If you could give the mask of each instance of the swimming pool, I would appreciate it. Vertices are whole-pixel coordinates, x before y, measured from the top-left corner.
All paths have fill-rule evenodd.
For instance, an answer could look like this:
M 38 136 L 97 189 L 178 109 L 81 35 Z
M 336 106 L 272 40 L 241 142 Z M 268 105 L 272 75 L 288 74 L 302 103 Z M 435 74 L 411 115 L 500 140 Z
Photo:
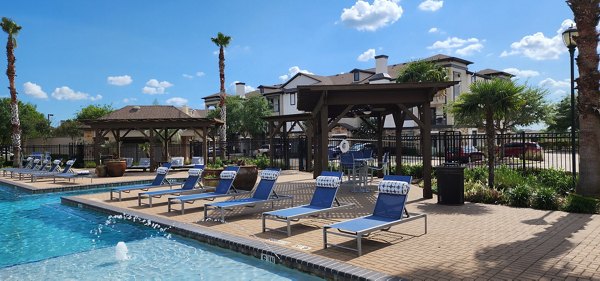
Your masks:
M 98 280 L 102 279 L 115 280 L 181 279 L 204 280 L 321 280 L 312 276 L 280 266 L 271 264 L 227 250 L 203 244 L 144 226 L 123 221 L 107 222 L 107 216 L 67 206 L 60 204 L 60 197 L 99 191 L 74 192 L 34 195 L 17 191 L 0 185 L 0 280 Z M 115 249 L 118 241 L 124 241 L 129 251 L 129 259 L 119 261 L 115 256 Z

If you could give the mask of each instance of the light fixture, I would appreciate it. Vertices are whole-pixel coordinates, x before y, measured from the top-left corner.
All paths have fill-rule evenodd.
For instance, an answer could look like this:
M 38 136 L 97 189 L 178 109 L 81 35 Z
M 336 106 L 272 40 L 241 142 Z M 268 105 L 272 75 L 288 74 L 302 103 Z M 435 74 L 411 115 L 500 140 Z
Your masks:
M 366 115 L 370 115 L 372 113 L 371 110 L 367 109 L 368 110 L 364 110 L 363 113 Z
M 574 82 L 574 54 L 577 44 L 575 40 L 578 35 L 578 31 L 572 26 L 566 30 L 562 33 L 563 41 L 566 47 L 568 48 L 570 56 L 570 66 L 571 98 L 570 102 L 571 108 L 571 150 L 572 158 L 571 169 L 573 181 L 576 185 L 576 156 L 577 152 L 576 141 L 576 135 L 575 131 L 576 123 L 575 105 Z
M 566 47 L 569 48 L 574 48 L 578 45 L 577 44 L 574 37 L 576 37 L 578 36 L 578 32 L 576 28 L 572 27 L 574 26 L 572 25 L 562 33 L 563 41 Z

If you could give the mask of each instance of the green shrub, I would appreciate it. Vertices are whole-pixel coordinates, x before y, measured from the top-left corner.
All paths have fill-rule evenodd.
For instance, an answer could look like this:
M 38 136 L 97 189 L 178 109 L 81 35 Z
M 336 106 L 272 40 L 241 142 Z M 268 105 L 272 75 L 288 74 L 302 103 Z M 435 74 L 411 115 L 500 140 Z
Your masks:
M 509 167 L 505 166 L 501 166 L 495 169 L 494 186 L 499 190 L 504 190 L 514 188 L 528 180 L 518 171 Z
M 224 166 L 223 160 L 219 158 L 216 158 L 214 164 L 211 162 L 210 162 L 206 164 L 206 168 L 212 169 L 216 169 L 223 168 Z
M 85 161 L 84 164 L 84 168 L 94 168 L 96 167 L 96 163 L 93 161 Z
M 530 207 L 530 201 L 532 193 L 532 189 L 527 183 L 522 183 L 517 185 L 513 188 L 508 189 L 508 192 L 506 192 L 506 196 L 507 200 L 509 206 L 518 207 Z
M 414 178 L 423 178 L 423 166 L 422 164 L 412 165 L 405 165 L 407 164 L 403 165 L 402 166 L 400 173 L 402 175 L 409 175 L 413 177 Z M 390 174 L 396 174 L 396 166 L 395 165 L 390 167 Z M 432 175 L 432 179 L 434 177 L 433 173 Z
M 496 204 L 500 204 L 504 203 L 503 193 L 499 190 L 493 189 L 488 188 L 483 182 L 479 181 L 470 181 L 465 183 L 465 200 L 476 203 Z
M 535 190 L 531 198 L 531 206 L 536 209 L 549 210 L 558 210 L 559 204 L 559 197 L 557 193 L 554 189 L 547 187 L 542 187 Z
M 254 162 L 258 169 L 264 169 L 269 166 L 270 162 L 269 158 L 267 156 L 263 155 L 259 155 L 255 158 Z
M 545 187 L 551 188 L 561 195 L 565 195 L 575 190 L 573 180 L 571 174 L 561 171 L 553 169 L 542 169 L 540 170 L 534 170 L 529 173 L 534 176 L 536 181 L 540 186 Z
M 469 168 L 464 170 L 464 175 L 465 181 L 478 181 L 483 183 L 487 183 L 488 177 L 488 170 L 487 166 L 481 166 L 479 167 Z
M 593 214 L 598 212 L 599 207 L 600 203 L 600 200 L 594 198 L 581 196 L 576 194 L 571 194 L 566 198 L 566 202 L 563 208 L 563 210 L 568 212 L 583 213 Z

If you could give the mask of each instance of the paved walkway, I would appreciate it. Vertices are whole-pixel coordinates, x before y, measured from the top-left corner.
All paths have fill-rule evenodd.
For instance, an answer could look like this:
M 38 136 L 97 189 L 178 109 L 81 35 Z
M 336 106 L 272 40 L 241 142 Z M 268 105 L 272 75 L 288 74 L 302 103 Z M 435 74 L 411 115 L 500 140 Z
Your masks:
M 123 207 L 184 222 L 199 228 L 206 228 L 264 242 L 264 246 L 278 245 L 299 251 L 334 259 L 358 266 L 414 280 L 502 279 L 507 280 L 517 279 L 522 280 L 581 279 L 600 280 L 600 216 L 528 209 L 470 203 L 460 206 L 445 206 L 436 204 L 436 200 L 421 200 L 422 190 L 416 186 L 412 188 L 407 206 L 409 212 L 428 213 L 428 233 L 423 236 L 423 220 L 418 220 L 393 227 L 390 232 L 378 232 L 363 242 L 363 256 L 357 257 L 353 252 L 322 247 L 322 225 L 367 214 L 372 211 L 377 193 L 351 193 L 349 185 L 343 185 L 338 198 L 343 202 L 352 202 L 356 206 L 333 213 L 330 217 L 305 219 L 292 225 L 292 237 L 276 232 L 261 233 L 260 212 L 268 210 L 267 206 L 258 210 L 247 208 L 228 212 L 228 223 L 201 222 L 203 201 L 190 205 L 185 215 L 175 212 L 167 213 L 166 199 L 156 199 L 153 208 L 137 207 L 137 198 L 120 202 L 108 201 L 108 193 L 91 194 L 80 196 L 112 206 Z M 276 189 L 278 193 L 294 195 L 296 204 L 304 204 L 310 200 L 314 187 L 311 174 L 284 170 Z M 330 242 L 346 242 L 348 246 L 353 246 L 353 240 L 332 236 Z M 288 203 L 284 201 L 274 208 L 288 207 Z M 370 190 L 377 189 L 374 183 Z

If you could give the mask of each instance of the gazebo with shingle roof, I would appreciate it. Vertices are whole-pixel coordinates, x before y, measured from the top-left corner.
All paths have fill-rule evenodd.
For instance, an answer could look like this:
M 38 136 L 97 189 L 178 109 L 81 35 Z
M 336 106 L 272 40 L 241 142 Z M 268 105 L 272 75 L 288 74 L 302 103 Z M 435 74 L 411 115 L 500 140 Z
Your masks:
M 96 120 L 85 120 L 84 123 L 90 126 L 95 133 L 94 142 L 94 158 L 97 164 L 100 160 L 100 146 L 103 141 L 105 136 L 110 132 L 118 143 L 117 150 L 118 155 L 121 155 L 120 143 L 121 139 L 125 137 L 132 131 L 136 130 L 151 142 L 150 149 L 150 155 L 154 155 L 152 150 L 155 136 L 158 136 L 163 142 L 163 157 L 162 161 L 168 161 L 168 145 L 173 136 L 180 130 L 193 130 L 195 134 L 202 139 L 202 151 L 204 156 L 208 155 L 207 139 L 209 128 L 223 125 L 222 121 L 217 119 L 207 118 L 204 111 L 184 109 L 180 109 L 174 106 L 161 106 L 154 105 L 150 106 L 126 106 L 120 109 L 114 111 Z M 151 166 L 156 167 L 156 161 L 152 156 L 151 161 Z

